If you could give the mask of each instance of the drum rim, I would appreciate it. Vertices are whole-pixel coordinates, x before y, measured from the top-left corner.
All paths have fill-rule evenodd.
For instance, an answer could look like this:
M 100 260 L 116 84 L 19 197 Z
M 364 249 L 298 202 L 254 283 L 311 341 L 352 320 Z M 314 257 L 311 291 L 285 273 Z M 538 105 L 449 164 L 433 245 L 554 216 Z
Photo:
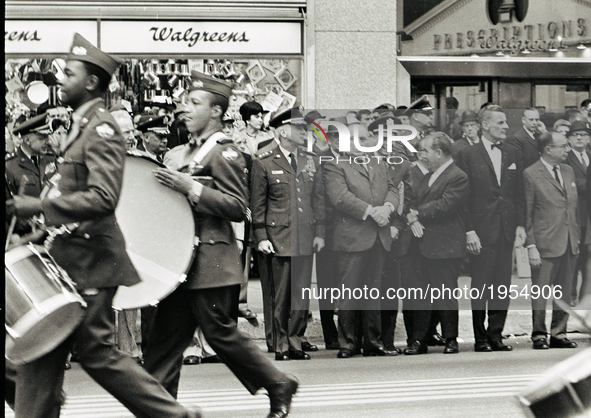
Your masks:
M 39 245 L 31 244 L 26 244 L 11 249 L 5 253 L 5 268 L 10 270 L 9 265 L 10 266 L 27 258 L 30 256 L 36 255 L 29 246 L 33 246 L 39 253 L 43 255 L 47 253 L 44 247 Z

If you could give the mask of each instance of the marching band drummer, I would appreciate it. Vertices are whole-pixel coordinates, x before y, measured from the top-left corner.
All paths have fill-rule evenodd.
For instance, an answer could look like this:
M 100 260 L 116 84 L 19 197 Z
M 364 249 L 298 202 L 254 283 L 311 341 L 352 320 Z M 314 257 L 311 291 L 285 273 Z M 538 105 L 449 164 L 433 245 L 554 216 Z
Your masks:
M 283 418 L 288 415 L 292 397 L 299 383 L 273 366 L 250 338 L 239 332 L 236 321 L 240 288 L 243 278 L 243 271 L 231 221 L 240 222 L 245 218 L 248 202 L 246 163 L 238 148 L 221 132 L 223 127 L 222 118 L 227 108 L 233 88 L 225 82 L 193 71 L 188 96 L 187 112 L 184 119 L 192 138 L 188 144 L 178 146 L 167 153 L 164 164 L 171 169 L 155 169 L 155 176 L 162 184 L 186 195 L 194 208 L 195 228 L 199 238 L 195 259 L 189 270 L 186 283 L 182 284 L 170 295 L 160 302 L 144 355 L 145 366 L 173 395 L 177 394 L 184 351 L 191 341 L 197 326 L 201 326 L 204 336 L 220 358 L 238 378 L 250 393 L 254 394 L 261 388 L 265 388 L 270 396 L 271 410 L 267 418 Z M 202 176 L 201 183 L 193 179 L 190 175 Z
M 138 283 L 140 279 L 125 251 L 125 242 L 114 215 L 121 189 L 125 151 L 124 141 L 112 116 L 107 112 L 102 98 L 106 92 L 112 75 L 119 66 L 119 62 L 95 47 L 79 35 L 75 34 L 65 70 L 65 77 L 59 82 L 61 100 L 73 108 L 72 125 L 65 143 L 61 145 L 58 170 L 62 176 L 57 191 L 42 201 L 38 198 L 17 195 L 6 207 L 22 219 L 43 212 L 48 226 L 73 225 L 69 234 L 56 235 L 49 252 L 58 264 L 68 273 L 87 304 L 85 317 L 69 339 L 47 355 L 17 368 L 16 385 L 15 414 L 17 418 L 59 418 L 61 405 L 60 395 L 64 379 L 64 364 L 70 343 L 76 343 L 81 365 L 88 374 L 135 415 L 143 417 L 201 417 L 200 413 L 185 409 L 133 359 L 117 350 L 113 338 L 114 321 L 111 305 L 118 286 Z

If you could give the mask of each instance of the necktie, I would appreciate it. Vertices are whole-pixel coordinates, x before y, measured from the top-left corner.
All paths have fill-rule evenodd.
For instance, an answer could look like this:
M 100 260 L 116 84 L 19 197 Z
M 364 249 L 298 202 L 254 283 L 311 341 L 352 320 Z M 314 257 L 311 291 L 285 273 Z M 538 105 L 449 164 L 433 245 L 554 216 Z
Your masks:
M 37 156 L 32 156 L 31 158 L 36 168 L 39 168 L 39 157 Z
M 585 166 L 586 167 L 590 166 L 589 165 L 589 158 L 586 152 L 581 152 L 581 156 Z
M 290 158 L 290 163 L 295 175 L 297 172 L 297 165 L 296 156 L 292 153 L 289 154 Z
M 556 166 L 554 166 L 553 169 L 554 176 L 557 182 L 562 185 L 559 178 L 558 173 L 558 167 Z

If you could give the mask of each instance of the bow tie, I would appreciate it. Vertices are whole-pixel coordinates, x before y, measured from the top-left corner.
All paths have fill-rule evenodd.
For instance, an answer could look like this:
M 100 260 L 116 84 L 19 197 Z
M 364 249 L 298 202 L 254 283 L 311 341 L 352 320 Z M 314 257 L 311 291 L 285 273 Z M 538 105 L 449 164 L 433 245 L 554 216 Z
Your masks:
M 492 143 L 491 148 L 491 150 L 495 148 L 495 147 L 499 149 L 500 150 L 502 149 L 503 145 L 504 144 L 500 141 L 496 141 L 498 142 Z

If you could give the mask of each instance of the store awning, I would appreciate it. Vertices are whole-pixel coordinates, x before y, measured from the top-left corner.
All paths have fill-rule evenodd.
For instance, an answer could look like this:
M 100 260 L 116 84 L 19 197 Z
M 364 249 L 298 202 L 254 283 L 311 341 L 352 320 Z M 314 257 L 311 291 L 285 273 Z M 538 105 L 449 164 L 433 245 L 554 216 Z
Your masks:
M 399 56 L 398 60 L 411 76 L 444 77 L 492 77 L 515 78 L 591 78 L 591 58 L 540 58 L 484 57 L 447 57 L 425 56 Z
M 54 1 L 43 1 L 22 0 L 20 1 L 5 1 L 5 19 L 82 19 L 86 18 L 147 19 L 181 19 L 185 20 L 222 19 L 226 20 L 271 19 L 303 19 L 306 5 L 306 0 L 260 0 L 256 1 L 238 0 L 197 1 L 193 0 L 174 0 L 170 1 L 156 0 L 137 0 L 77 1 L 70 0 Z

